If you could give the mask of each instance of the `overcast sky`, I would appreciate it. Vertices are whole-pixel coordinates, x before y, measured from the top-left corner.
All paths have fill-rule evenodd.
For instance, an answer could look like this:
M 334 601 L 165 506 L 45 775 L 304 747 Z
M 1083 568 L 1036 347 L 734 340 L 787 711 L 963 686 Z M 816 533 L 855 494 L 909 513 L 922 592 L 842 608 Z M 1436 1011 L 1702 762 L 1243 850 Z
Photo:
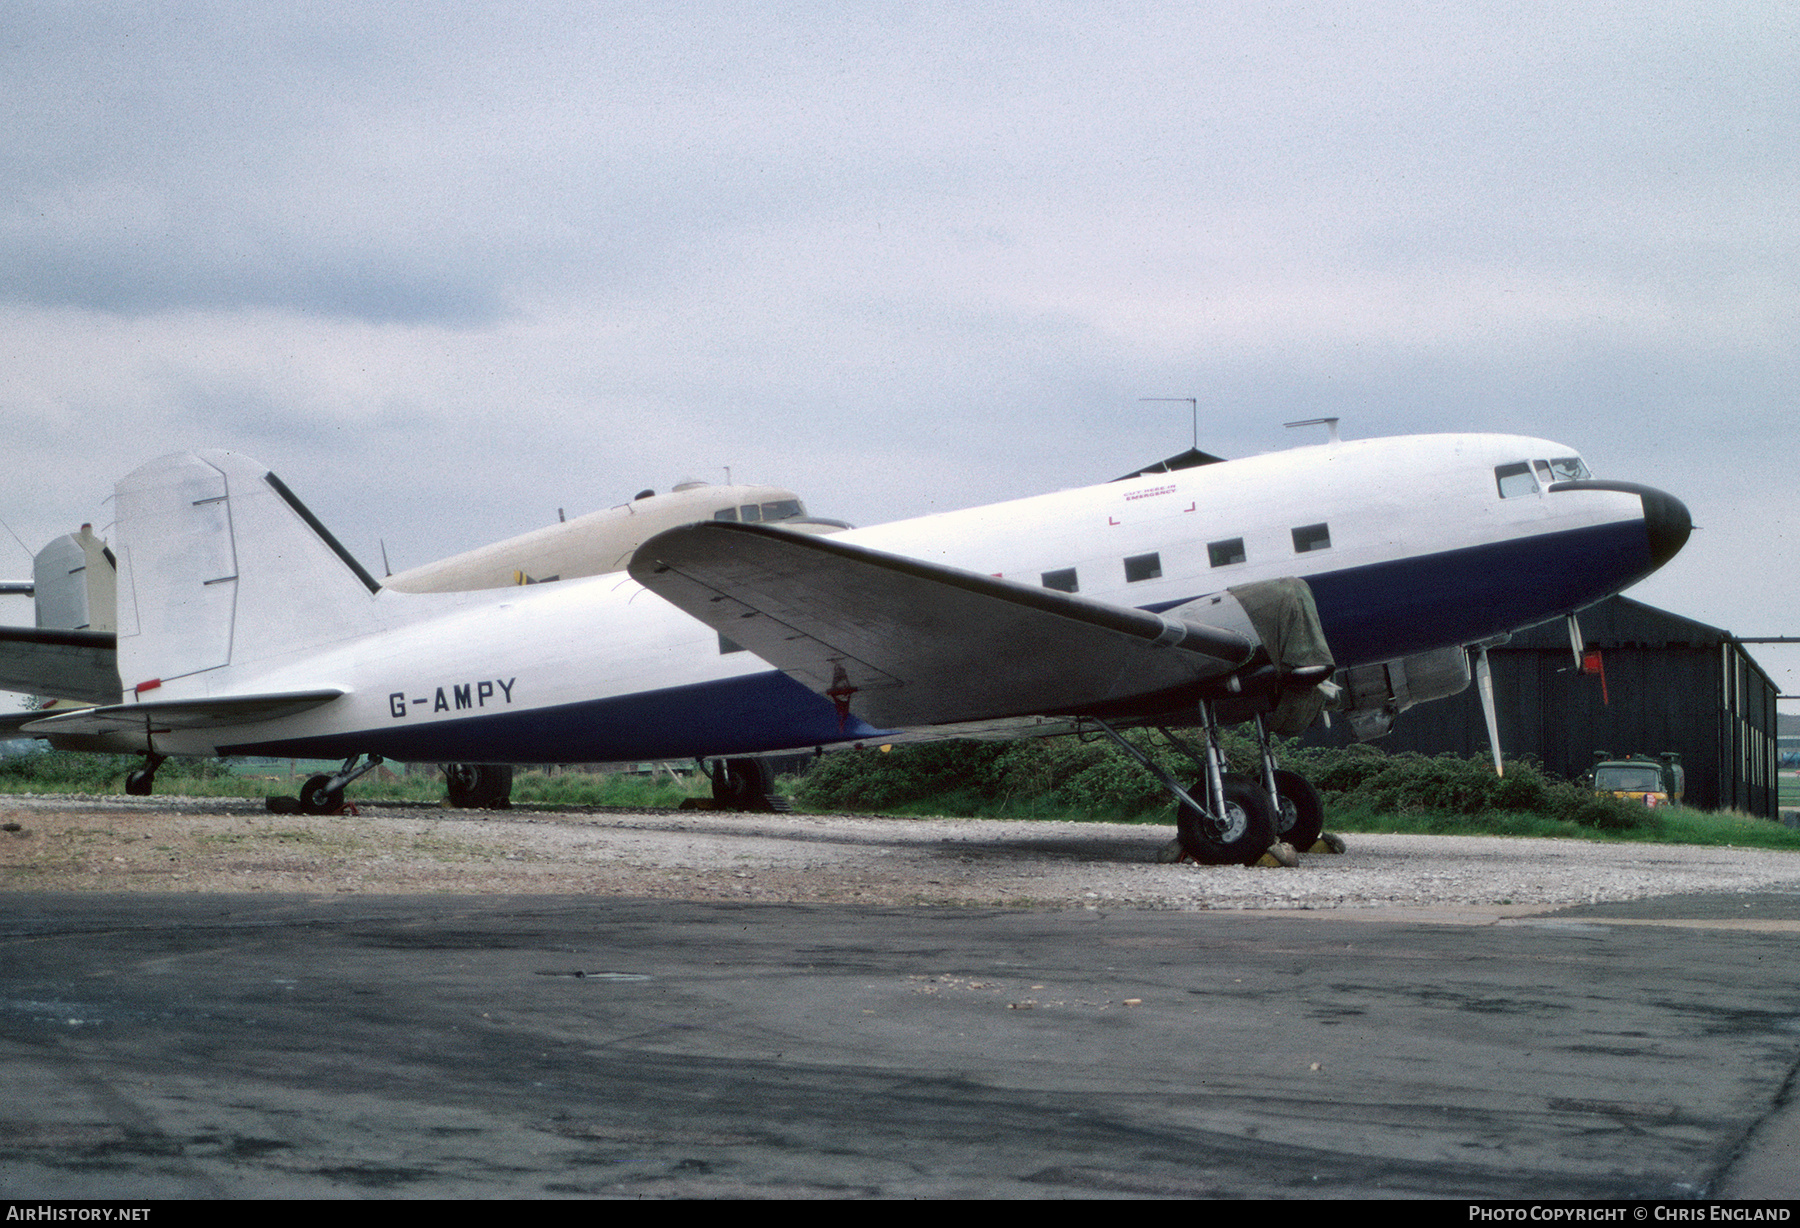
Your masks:
M 30 553 L 86 519 L 104 527 L 112 482 L 147 459 L 179 448 L 230 447 L 270 464 L 364 561 L 408 567 L 687 479 L 768 481 L 797 489 L 815 512 L 864 524 L 1108 479 L 1189 445 L 1188 408 L 1139 398 L 1198 396 L 1202 448 L 1233 457 L 1302 443 L 1283 421 L 1337 414 L 1348 437 L 1475 429 L 1542 434 L 1581 451 L 1600 475 L 1657 484 L 1687 501 L 1700 528 L 1681 557 L 1631 595 L 1743 635 L 1800 634 L 1795 388 L 1800 368 L 1800 12 L 1793 4 L 1278 4 L 362 4 L 14 3 L 0 23 L 0 434 L 8 442 L 0 576 L 27 576 Z M 1786 692 L 1800 692 L 1800 650 L 1758 652 Z

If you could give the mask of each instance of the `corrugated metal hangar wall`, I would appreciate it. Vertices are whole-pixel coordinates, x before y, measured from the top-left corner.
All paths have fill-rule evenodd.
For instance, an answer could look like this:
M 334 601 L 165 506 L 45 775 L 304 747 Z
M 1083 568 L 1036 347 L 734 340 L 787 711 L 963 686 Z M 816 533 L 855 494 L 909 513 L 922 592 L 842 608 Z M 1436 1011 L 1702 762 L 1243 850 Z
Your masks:
M 1776 685 L 1729 633 L 1622 597 L 1614 597 L 1580 613 L 1586 649 L 1598 651 L 1604 674 L 1577 671 L 1565 623 L 1556 620 L 1515 635 L 1508 644 L 1490 650 L 1500 737 L 1506 756 L 1532 756 L 1554 773 L 1574 778 L 1590 768 L 1598 750 L 1617 757 L 1678 751 L 1687 770 L 1686 804 L 1711 809 L 1729 808 L 1772 819 L 1777 817 L 1776 756 Z M 1407 710 L 1396 719 L 1393 731 L 1373 744 L 1388 752 L 1487 754 L 1487 735 L 1475 686 L 1458 695 Z M 1309 745 L 1344 745 L 1352 741 L 1346 722 L 1338 720 L 1329 732 L 1316 725 L 1302 740 Z

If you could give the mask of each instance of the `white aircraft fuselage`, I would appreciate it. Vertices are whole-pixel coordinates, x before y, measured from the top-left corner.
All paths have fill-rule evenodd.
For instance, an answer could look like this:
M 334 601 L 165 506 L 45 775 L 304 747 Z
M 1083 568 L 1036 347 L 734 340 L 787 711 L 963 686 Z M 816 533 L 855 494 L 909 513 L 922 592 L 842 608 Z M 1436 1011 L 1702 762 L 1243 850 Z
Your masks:
M 142 704 L 147 748 L 162 754 L 380 755 L 405 760 L 552 763 L 747 754 L 870 740 L 887 732 L 860 719 L 857 698 L 806 686 L 623 574 L 469 594 L 370 592 L 326 536 L 299 544 L 300 520 L 265 487 L 262 466 L 225 452 L 154 461 L 120 483 L 120 673 L 129 705 Z M 1159 616 L 1231 587 L 1297 576 L 1309 584 L 1321 626 L 1339 669 L 1473 643 L 1573 612 L 1626 588 L 1659 567 L 1686 541 L 1689 514 L 1676 499 L 1649 488 L 1591 479 L 1572 448 L 1539 439 L 1470 433 L 1330 443 L 849 531 L 830 541 Z M 208 699 L 340 692 L 300 712 L 192 717 Z M 208 522 L 206 549 L 168 513 L 134 512 L 175 482 Z M 1144 718 L 1167 719 L 1168 695 L 1145 696 Z M 1131 695 L 1093 697 L 1130 715 Z

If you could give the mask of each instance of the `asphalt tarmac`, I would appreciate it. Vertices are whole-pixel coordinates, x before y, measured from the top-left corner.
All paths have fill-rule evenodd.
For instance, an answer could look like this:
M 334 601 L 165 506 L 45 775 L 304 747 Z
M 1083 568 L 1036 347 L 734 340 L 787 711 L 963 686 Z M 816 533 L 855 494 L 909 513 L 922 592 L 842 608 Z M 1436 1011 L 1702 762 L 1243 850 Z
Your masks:
M 480 897 L 115 894 L 92 892 L 0 896 L 0 1198 L 754 1196 L 1668 1198 L 1793 1196 L 1800 1188 L 1792 1083 L 1800 1048 L 1800 894 L 1678 896 L 1464 924 L 1395 912 L 1260 913 L 873 907 L 531 896 Z

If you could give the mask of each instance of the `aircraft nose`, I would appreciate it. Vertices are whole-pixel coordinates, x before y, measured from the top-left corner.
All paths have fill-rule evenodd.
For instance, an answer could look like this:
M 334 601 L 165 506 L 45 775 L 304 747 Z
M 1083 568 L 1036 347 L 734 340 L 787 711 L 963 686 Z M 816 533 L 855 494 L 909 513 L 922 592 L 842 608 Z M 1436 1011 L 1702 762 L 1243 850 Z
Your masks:
M 1692 529 L 1692 522 L 1688 508 L 1678 499 L 1660 490 L 1644 487 L 1640 491 L 1649 546 L 1654 566 L 1659 568 L 1680 551 L 1688 539 Z

